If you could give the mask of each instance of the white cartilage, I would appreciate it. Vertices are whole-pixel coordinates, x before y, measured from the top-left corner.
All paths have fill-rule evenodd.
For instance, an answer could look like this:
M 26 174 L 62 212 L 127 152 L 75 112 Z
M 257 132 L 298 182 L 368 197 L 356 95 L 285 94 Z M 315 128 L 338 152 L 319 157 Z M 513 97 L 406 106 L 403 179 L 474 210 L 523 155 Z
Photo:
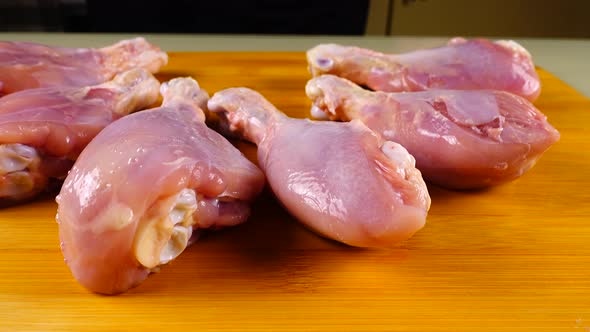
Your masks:
M 196 223 L 193 219 L 193 214 L 197 208 L 197 197 L 195 191 L 191 189 L 183 189 L 177 194 L 158 203 L 149 210 L 146 214 L 147 221 L 140 221 L 134 243 L 135 256 L 140 264 L 150 269 L 156 269 L 161 265 L 168 263 L 182 253 L 188 245 L 190 239 L 192 234 L 192 226 Z
M 28 168 L 30 165 L 39 164 L 41 159 L 35 148 L 21 144 L 0 144 L 0 175 L 24 170 Z
M 35 148 L 21 144 L 0 144 L 0 199 L 4 198 L 11 199 L 20 199 L 25 198 L 38 191 L 36 187 L 41 184 L 35 182 L 40 180 L 37 173 L 42 159 Z
M 315 62 L 315 66 L 321 70 L 325 72 L 327 72 L 333 69 L 335 65 L 335 63 L 333 59 L 329 58 L 318 58 Z
M 311 112 L 311 114 L 314 119 L 323 120 L 328 120 L 329 118 L 329 117 L 326 112 L 325 112 L 319 107 L 315 105 L 312 105 Z

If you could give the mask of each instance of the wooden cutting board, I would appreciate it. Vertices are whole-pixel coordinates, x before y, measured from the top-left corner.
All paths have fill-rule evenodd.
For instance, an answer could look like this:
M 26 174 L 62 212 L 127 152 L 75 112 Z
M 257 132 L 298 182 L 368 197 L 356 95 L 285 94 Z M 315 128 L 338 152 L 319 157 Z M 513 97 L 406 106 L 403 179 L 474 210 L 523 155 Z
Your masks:
M 93 295 L 77 284 L 64 263 L 59 247 L 53 197 L 0 211 L 0 330 L 155 331 L 416 331 L 590 331 L 590 105 L 590 101 L 545 71 L 540 70 L 544 90 L 536 104 L 562 134 L 562 140 L 549 150 L 534 168 L 518 181 L 491 189 L 473 192 L 452 192 L 431 186 L 432 205 L 426 227 L 396 250 L 364 250 L 347 247 L 318 237 L 302 227 L 281 208 L 267 190 L 254 205 L 253 214 L 247 224 L 205 236 L 158 274 L 153 275 L 139 287 L 121 296 L 111 297 Z M 233 86 L 246 86 L 258 90 L 279 108 L 294 117 L 307 117 L 310 105 L 303 90 L 308 77 L 304 53 L 171 53 L 170 63 L 159 77 L 164 80 L 179 76 L 194 76 L 210 93 Z M 255 147 L 245 143 L 236 143 L 250 158 L 254 158 Z

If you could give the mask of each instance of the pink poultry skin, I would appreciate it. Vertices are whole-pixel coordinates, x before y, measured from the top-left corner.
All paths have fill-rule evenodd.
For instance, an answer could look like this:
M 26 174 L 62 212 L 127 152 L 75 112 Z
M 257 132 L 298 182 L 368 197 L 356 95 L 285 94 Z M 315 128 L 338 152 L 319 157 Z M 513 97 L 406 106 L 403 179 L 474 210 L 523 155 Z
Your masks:
M 461 38 L 453 38 L 446 46 L 430 49 L 420 50 L 402 54 L 385 54 L 366 49 L 329 44 L 318 45 L 307 52 L 307 58 L 312 75 L 332 74 L 347 79 L 376 91 L 395 92 L 407 92 L 437 89 L 472 90 L 487 89 L 502 90 L 524 97 L 533 102 L 539 95 L 542 88 L 530 54 L 516 42 L 503 40 L 494 42 L 483 39 L 468 40 Z
M 448 90 L 431 90 L 422 92 L 400 93 L 373 92 L 362 89 L 350 81 L 331 75 L 325 75 L 309 80 L 305 91 L 313 103 L 312 114 L 326 116 L 333 120 L 359 120 L 384 138 L 402 144 L 416 159 L 416 164 L 426 179 L 441 186 L 457 189 L 471 189 L 495 185 L 516 179 L 530 169 L 550 146 L 558 141 L 560 136 L 557 130 L 548 123 L 546 117 L 524 98 L 502 91 L 486 90 L 470 91 Z
M 258 160 L 274 193 L 282 204 L 307 227 L 324 236 L 353 246 L 366 247 L 391 247 L 408 238 L 424 226 L 430 204 L 430 197 L 420 173 L 414 166 L 414 159 L 398 144 L 381 139 L 358 120 L 349 123 L 321 122 L 289 118 L 278 110 L 258 93 L 247 88 L 232 88 L 216 93 L 208 103 L 209 110 L 218 114 L 224 126 L 232 132 L 258 145 Z
M 156 101 L 160 84 L 151 74 L 142 69 L 135 69 L 120 74 L 111 81 L 98 85 L 80 88 L 53 87 L 26 90 L 11 94 L 0 98 L 0 204 L 10 204 L 33 197 L 45 188 L 51 179 L 63 180 L 79 154 L 86 146 L 104 127 L 123 116 L 148 106 Z
M 142 68 L 152 73 L 156 72 L 167 63 L 168 58 L 165 52 L 141 38 L 120 41 L 113 45 L 99 49 L 50 47 L 45 45 L 25 42 L 0 42 L 0 96 L 27 89 L 62 86 L 79 87 L 94 85 L 110 80 L 118 73 L 136 68 Z
M 249 204 L 263 188 L 264 178 L 262 172 L 225 139 L 205 125 L 205 108 L 208 94 L 191 78 L 178 78 L 162 85 L 161 92 L 164 99 L 162 107 L 144 111 L 125 117 L 104 129 L 83 151 L 66 179 L 58 198 L 58 224 L 64 257 L 76 280 L 91 291 L 106 294 L 120 293 L 138 285 L 150 274 L 177 257 L 195 239 L 199 229 L 212 229 L 239 224 L 246 220 L 250 211 Z

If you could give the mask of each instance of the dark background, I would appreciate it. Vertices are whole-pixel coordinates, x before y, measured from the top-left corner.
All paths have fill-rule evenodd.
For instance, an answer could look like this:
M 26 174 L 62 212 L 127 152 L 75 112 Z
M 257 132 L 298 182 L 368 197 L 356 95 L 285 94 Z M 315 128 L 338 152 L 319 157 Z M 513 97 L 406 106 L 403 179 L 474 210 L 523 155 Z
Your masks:
M 285 34 L 312 35 L 364 35 L 453 36 L 481 36 L 567 38 L 590 38 L 590 0 L 352 0 L 119 0 L 0 0 L 0 31 L 11 32 L 26 31 L 160 33 Z
M 324 0 L 318 1 L 284 0 L 211 0 L 206 1 L 190 0 L 147 0 L 143 1 L 107 0 L 0 0 L 0 31 L 45 31 L 90 32 L 198 33 L 301 34 L 362 35 L 365 30 L 369 0 Z

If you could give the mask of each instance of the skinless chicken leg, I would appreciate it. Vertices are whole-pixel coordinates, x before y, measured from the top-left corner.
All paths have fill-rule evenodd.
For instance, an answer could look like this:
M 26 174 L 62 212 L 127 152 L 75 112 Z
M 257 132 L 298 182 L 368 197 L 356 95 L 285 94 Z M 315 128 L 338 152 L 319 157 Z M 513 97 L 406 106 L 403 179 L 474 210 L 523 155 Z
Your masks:
M 25 90 L 0 98 L 0 203 L 7 204 L 33 197 L 45 188 L 49 180 L 53 178 L 63 180 L 79 153 L 105 126 L 125 115 L 148 106 L 156 101 L 158 94 L 159 82 L 149 73 L 142 69 L 134 69 L 118 75 L 112 81 L 95 86 L 80 88 L 68 88 L 60 87 Z
M 162 107 L 132 114 L 108 126 L 83 151 L 65 181 L 58 198 L 58 223 L 64 257 L 75 278 L 91 291 L 108 294 L 120 293 L 141 283 L 147 276 L 175 258 L 192 242 L 200 229 L 212 229 L 239 224 L 246 220 L 250 212 L 249 204 L 263 188 L 264 178 L 262 172 L 225 139 L 204 124 L 207 94 L 191 78 L 178 78 L 162 85 L 161 91 L 164 99 Z
M 307 95 L 313 102 L 313 114 L 325 113 L 332 120 L 359 120 L 385 138 L 402 144 L 416 159 L 416 164 L 426 179 L 441 186 L 458 189 L 466 189 L 490 186 L 513 180 L 529 170 L 549 147 L 559 140 L 559 133 L 547 121 L 546 117 L 524 98 L 502 91 L 487 90 L 471 91 L 441 90 L 407 93 L 370 92 L 345 79 L 330 75 L 323 75 L 309 81 L 306 88 Z
M 408 238 L 424 226 L 430 203 L 430 198 L 420 173 L 414 166 L 414 160 L 403 147 L 395 143 L 383 140 L 359 121 L 347 123 L 321 122 L 290 118 L 279 111 L 257 92 L 244 88 L 233 88 L 216 93 L 208 103 L 209 110 L 219 115 L 223 126 L 232 132 L 258 145 L 258 161 L 277 197 L 288 210 L 306 226 L 324 236 L 353 246 L 370 247 L 391 247 Z
M 110 80 L 118 73 L 135 68 L 142 68 L 152 73 L 156 72 L 167 63 L 167 55 L 157 47 L 149 43 L 142 38 L 121 41 L 113 45 L 98 49 L 78 48 L 80 49 L 53 47 L 39 44 L 24 42 L 0 42 L 0 95 L 7 94 L 26 89 L 61 86 L 80 87 L 94 85 Z
M 318 45 L 306 53 L 311 73 L 315 76 L 330 74 L 345 78 L 376 91 L 397 92 L 421 91 L 431 89 L 446 89 L 467 90 L 490 89 L 507 91 L 521 96 L 533 101 L 539 96 L 541 87 L 539 78 L 535 70 L 531 55 L 521 46 L 513 41 L 491 41 L 483 39 L 468 40 L 461 38 L 454 38 L 446 46 L 400 54 L 385 54 L 366 49 L 329 44 Z

